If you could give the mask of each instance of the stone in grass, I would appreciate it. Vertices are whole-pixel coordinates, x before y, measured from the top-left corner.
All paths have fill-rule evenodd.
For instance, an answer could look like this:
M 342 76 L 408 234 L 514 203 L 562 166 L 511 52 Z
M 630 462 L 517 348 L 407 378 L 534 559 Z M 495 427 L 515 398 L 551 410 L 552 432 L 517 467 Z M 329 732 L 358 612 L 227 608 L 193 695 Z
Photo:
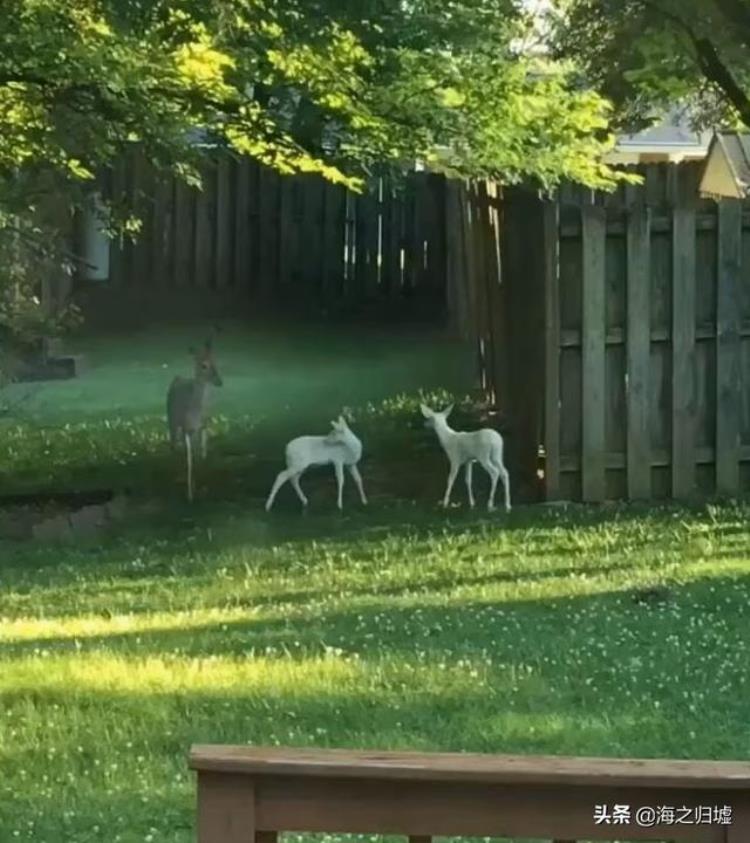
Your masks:
M 118 494 L 109 501 L 105 506 L 107 516 L 111 520 L 117 520 L 123 518 L 126 512 L 128 501 L 127 497 L 123 494 Z
M 43 541 L 60 541 L 69 538 L 71 534 L 71 526 L 67 516 L 57 516 L 57 517 L 44 520 L 34 525 L 32 529 L 32 535 L 33 539 Z
M 4 518 L 0 518 L 0 537 L 16 540 L 24 540 L 32 538 L 33 520 L 25 513 L 21 514 L 10 514 Z
M 72 529 L 76 534 L 85 535 L 96 533 L 106 523 L 107 515 L 106 505 L 92 505 L 84 507 L 70 515 L 70 521 Z

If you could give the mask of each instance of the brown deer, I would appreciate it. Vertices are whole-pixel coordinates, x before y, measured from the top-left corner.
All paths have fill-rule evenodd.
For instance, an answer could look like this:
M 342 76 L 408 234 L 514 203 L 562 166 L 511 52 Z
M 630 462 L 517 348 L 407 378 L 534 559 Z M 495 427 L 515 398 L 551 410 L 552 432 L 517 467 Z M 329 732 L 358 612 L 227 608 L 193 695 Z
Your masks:
M 187 494 L 189 502 L 193 500 L 193 454 L 199 438 L 203 459 L 207 454 L 207 431 L 205 427 L 208 391 L 210 386 L 222 386 L 222 380 L 217 369 L 212 350 L 212 339 L 208 338 L 201 350 L 189 349 L 195 361 L 194 375 L 191 379 L 178 376 L 171 382 L 167 395 L 167 422 L 171 444 L 174 449 L 182 439 L 185 443 L 187 466 Z

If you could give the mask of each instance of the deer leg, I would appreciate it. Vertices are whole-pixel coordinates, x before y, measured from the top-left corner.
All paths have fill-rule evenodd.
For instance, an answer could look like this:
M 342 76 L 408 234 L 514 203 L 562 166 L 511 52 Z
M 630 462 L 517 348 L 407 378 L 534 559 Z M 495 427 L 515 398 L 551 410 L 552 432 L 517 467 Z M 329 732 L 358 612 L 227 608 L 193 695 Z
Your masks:
M 186 433 L 185 436 L 186 456 L 187 468 L 187 489 L 188 501 L 193 502 L 193 465 L 192 442 L 191 435 Z
M 207 457 L 207 446 L 208 434 L 206 428 L 201 428 L 200 436 L 201 438 L 201 448 L 202 458 L 205 460 Z
M 283 469 L 277 476 L 274 482 L 265 505 L 265 508 L 267 512 L 271 509 L 277 493 L 284 483 L 292 477 L 293 473 L 291 469 Z
M 361 475 L 356 464 L 348 466 L 349 471 L 358 489 L 362 504 L 366 506 L 368 502 L 365 493 Z
M 470 507 L 473 509 L 475 505 L 475 502 L 473 494 L 472 482 L 473 468 L 473 461 L 470 460 L 465 467 L 465 479 L 469 503 Z
M 510 484 L 509 474 L 502 459 L 503 458 L 496 458 L 491 460 L 498 470 L 503 483 L 504 491 L 504 495 L 505 511 L 510 513 L 511 509 Z
M 510 483 L 509 474 L 504 465 L 500 467 L 500 472 L 504 488 L 505 506 L 505 512 L 511 512 Z
M 343 510 L 343 495 L 344 477 L 343 464 L 337 461 L 334 465 L 337 484 L 337 506 L 339 510 Z
M 446 508 L 449 506 L 451 492 L 460 466 L 451 462 L 446 489 L 443 501 L 443 507 Z
M 490 461 L 488 460 L 482 464 L 483 466 L 491 478 L 491 487 L 487 507 L 488 511 L 492 511 L 495 509 L 494 500 L 497 485 L 501 470 Z
M 293 474 L 290 479 L 291 484 L 301 501 L 303 505 L 303 507 L 307 507 L 308 501 L 301 488 L 300 481 L 301 473 Z

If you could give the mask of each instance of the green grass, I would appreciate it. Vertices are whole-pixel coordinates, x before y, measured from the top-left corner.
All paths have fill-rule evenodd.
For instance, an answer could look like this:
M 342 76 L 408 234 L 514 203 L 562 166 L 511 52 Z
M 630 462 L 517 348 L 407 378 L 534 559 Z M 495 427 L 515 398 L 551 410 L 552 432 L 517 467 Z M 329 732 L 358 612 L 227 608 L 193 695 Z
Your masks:
M 137 343 L 142 363 L 121 363 L 129 347 L 90 346 L 100 369 L 79 383 L 48 386 L 24 406 L 25 418 L 7 421 L 3 479 L 24 487 L 117 479 L 162 502 L 159 511 L 140 515 L 97 544 L 43 547 L 6 541 L 0 545 L 0 840 L 100 842 L 193 841 L 194 782 L 185 765 L 190 743 L 208 742 L 629 756 L 745 759 L 750 756 L 748 506 L 740 503 L 696 508 L 518 508 L 509 516 L 436 509 L 446 470 L 435 445 L 414 424 L 413 400 L 385 398 L 423 388 L 461 391 L 463 373 L 435 363 L 453 353 L 412 337 L 371 362 L 320 353 L 319 375 L 306 381 L 314 337 L 297 338 L 294 349 L 278 340 L 279 375 L 270 343 L 244 341 L 229 337 L 221 422 L 195 507 L 179 500 L 179 469 L 167 454 L 156 418 L 167 373 L 154 369 L 160 344 L 176 358 L 182 338 Z M 288 429 L 325 419 L 342 404 L 352 405 L 372 456 L 362 472 L 373 491 L 373 505 L 363 512 L 350 487 L 343 516 L 334 512 L 332 478 L 304 480 L 315 493 L 310 514 L 301 516 L 289 492 L 269 517 L 260 507 Z M 632 592 L 659 585 L 668 589 L 665 602 L 637 603 Z M 44 434 L 53 471 L 31 450 Z M 339 377 L 339 388 L 326 387 L 326 366 Z M 239 469 L 256 476 L 230 482 Z M 67 417 L 70 430 L 55 429 Z

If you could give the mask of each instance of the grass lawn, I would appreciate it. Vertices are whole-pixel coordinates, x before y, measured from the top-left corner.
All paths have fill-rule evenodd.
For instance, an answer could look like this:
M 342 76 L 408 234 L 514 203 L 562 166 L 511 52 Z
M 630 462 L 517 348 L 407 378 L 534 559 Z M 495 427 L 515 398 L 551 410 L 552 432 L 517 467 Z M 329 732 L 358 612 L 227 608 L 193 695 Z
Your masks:
M 8 490 L 121 483 L 161 503 L 158 511 L 140 514 L 97 543 L 52 547 L 0 541 L 0 841 L 184 843 L 194 840 L 194 781 L 186 769 L 186 751 L 195 742 L 734 759 L 750 758 L 750 609 L 748 505 L 740 504 L 683 509 L 518 507 L 510 516 L 436 509 L 446 472 L 438 447 L 415 422 L 413 397 L 418 387 L 462 392 L 468 362 L 454 351 L 419 338 L 370 340 L 370 355 L 353 339 L 267 335 L 248 340 L 238 332 L 222 339 L 221 368 L 225 379 L 212 451 L 199 476 L 200 498 L 192 508 L 181 502 L 180 465 L 163 442 L 162 396 L 172 370 L 179 370 L 184 336 L 130 338 L 87 347 L 97 368 L 79 382 L 45 386 L 4 422 L 0 482 Z M 348 487 L 344 515 L 335 514 L 333 478 L 304 478 L 313 504 L 302 517 L 289 489 L 268 517 L 261 505 L 289 432 L 313 432 L 342 405 L 350 405 L 370 455 L 362 470 L 373 504 L 364 512 Z M 634 591 L 662 586 L 661 600 L 640 602 Z

